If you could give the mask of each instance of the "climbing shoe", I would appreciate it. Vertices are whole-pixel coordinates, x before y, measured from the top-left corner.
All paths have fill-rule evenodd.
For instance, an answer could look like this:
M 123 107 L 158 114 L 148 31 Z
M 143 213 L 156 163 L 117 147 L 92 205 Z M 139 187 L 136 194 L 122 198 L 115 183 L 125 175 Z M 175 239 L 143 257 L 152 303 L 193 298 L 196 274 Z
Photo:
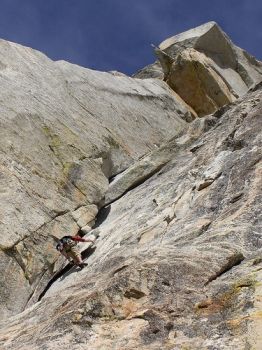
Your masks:
M 77 266 L 79 266 L 81 270 L 86 266 L 89 264 L 86 263 L 82 263 Z

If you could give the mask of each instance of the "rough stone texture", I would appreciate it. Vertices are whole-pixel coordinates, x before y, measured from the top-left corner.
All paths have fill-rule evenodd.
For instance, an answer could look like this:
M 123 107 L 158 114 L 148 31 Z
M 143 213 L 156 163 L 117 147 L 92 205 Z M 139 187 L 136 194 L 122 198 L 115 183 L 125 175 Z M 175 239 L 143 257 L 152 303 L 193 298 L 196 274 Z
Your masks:
M 187 143 L 192 143 L 192 140 L 197 140 L 201 134 L 207 130 L 216 123 L 216 118 L 212 117 L 206 117 L 208 118 L 194 120 L 188 127 L 186 133 L 181 135 L 176 136 L 155 150 L 146 155 L 123 172 L 115 177 L 113 182 L 111 182 L 105 195 L 105 205 L 107 205 L 119 198 L 125 193 L 138 185 L 153 175 L 157 172 L 173 159 L 175 150 L 186 146 Z M 221 167 L 221 155 L 216 163 L 204 175 L 203 181 L 209 181 L 213 179 L 217 171 L 217 167 Z
M 92 222 L 95 218 L 98 212 L 98 209 L 96 205 L 90 205 L 88 206 L 84 206 L 79 208 L 75 211 L 72 214 L 72 215 L 74 219 L 77 223 L 80 228 L 81 228 Z
M 203 53 L 215 62 L 218 70 L 232 88 L 237 90 L 236 92 L 240 95 L 244 94 L 252 84 L 256 84 L 261 81 L 262 63 L 258 61 L 243 50 L 234 45 L 228 37 L 215 22 L 210 22 L 203 25 L 180 34 L 166 40 L 160 44 L 160 49 L 164 50 L 170 56 L 174 57 L 185 49 L 188 48 L 193 48 L 198 51 Z M 243 80 L 241 84 L 240 78 Z
M 7 282 L 4 274 L 0 278 L 1 293 L 7 298 L 1 298 L 0 309 L 6 315 L 23 310 L 27 300 L 34 291 L 36 284 L 47 280 L 52 274 L 57 255 L 53 250 L 55 239 L 66 234 L 77 233 L 78 227 L 86 226 L 90 218 L 79 218 L 77 226 L 70 214 L 80 207 L 91 205 L 99 206 L 107 190 L 110 177 L 124 170 L 140 157 L 184 128 L 186 124 L 183 120 L 184 114 L 191 113 L 175 94 L 170 94 L 171 89 L 159 80 L 142 81 L 125 76 L 102 72 L 97 72 L 64 62 L 54 62 L 41 53 L 19 45 L 0 40 L 0 77 L 1 89 L 0 100 L 0 230 L 0 247 L 10 280 Z
M 236 98 L 224 80 L 216 70 L 213 61 L 205 56 L 204 54 L 200 53 L 193 49 L 186 49 L 178 55 L 170 70 L 167 80 L 167 82 L 179 95 L 185 101 L 194 109 L 199 117 L 210 114 L 214 112 L 221 107 L 235 100 Z
M 114 73 L 95 72 L 63 62 L 54 63 L 40 53 L 11 43 L 0 42 L 0 60 L 3 64 L 0 78 L 3 87 L 0 108 L 0 149 L 1 265 L 0 290 L 1 300 L 0 349 L 25 350 L 73 349 L 154 350 L 164 349 L 171 350 L 210 350 L 261 349 L 262 251 L 261 220 L 261 140 L 262 88 L 260 84 L 252 88 L 247 94 L 206 117 L 194 119 L 194 114 L 165 83 L 154 79 L 144 80 L 134 79 Z M 64 234 L 76 234 L 80 227 L 97 241 L 94 247 L 88 243 L 81 246 L 88 265 L 85 269 L 69 268 L 54 248 L 55 241 Z M 227 58 L 218 60 L 230 61 L 230 46 Z
M 238 97 L 244 95 L 251 86 L 255 85 L 261 81 L 262 67 L 262 63 L 243 50 L 234 45 L 231 41 L 215 22 L 210 22 L 167 39 L 156 48 L 155 52 L 158 58 L 158 62 L 153 65 L 157 67 L 161 64 L 164 76 L 163 78 L 170 86 L 176 92 L 195 110 L 200 117 L 212 113 L 224 105 Z M 136 76 L 142 78 L 149 78 L 151 71 L 149 67 L 144 67 Z
M 53 349 L 57 348 L 80 349 L 88 345 L 93 349 L 209 349 L 242 349 L 247 348 L 260 349 L 261 340 L 257 334 L 261 326 L 261 260 L 262 246 L 259 216 L 261 181 L 261 141 L 260 128 L 262 108 L 262 91 L 259 89 L 234 103 L 224 112 L 217 113 L 205 128 L 200 128 L 198 139 L 192 134 L 187 138 L 177 137 L 177 146 L 173 148 L 173 157 L 162 169 L 113 203 L 106 218 L 93 232 L 99 234 L 95 251 L 88 259 L 89 265 L 80 272 L 68 274 L 53 283 L 41 301 L 8 321 L 0 330 L 0 344 L 3 349 Z M 213 182 L 201 189 L 198 184 L 209 178 Z
M 135 187 L 157 172 L 163 167 L 171 160 L 173 156 L 174 150 L 177 146 L 177 139 L 171 139 L 168 143 L 164 145 L 147 155 L 123 172 L 117 176 L 116 176 L 114 180 L 109 186 L 105 196 L 105 204 L 107 205 L 122 196 L 126 192 L 131 189 Z
M 92 221 L 90 224 L 86 225 L 81 228 L 81 232 L 83 232 L 85 234 L 89 233 L 92 229 L 92 227 L 95 223 L 95 221 Z
M 161 65 L 157 60 L 156 62 L 147 66 L 134 74 L 133 77 L 136 78 L 142 79 L 155 78 L 162 80 L 164 79 L 164 74 Z

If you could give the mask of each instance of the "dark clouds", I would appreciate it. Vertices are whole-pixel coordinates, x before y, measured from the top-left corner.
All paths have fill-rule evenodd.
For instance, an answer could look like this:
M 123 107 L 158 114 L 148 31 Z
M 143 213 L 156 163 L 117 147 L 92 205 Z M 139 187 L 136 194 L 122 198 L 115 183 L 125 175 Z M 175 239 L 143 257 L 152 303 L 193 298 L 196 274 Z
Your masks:
M 237 45 L 245 49 L 258 58 L 262 59 L 262 48 L 261 44 L 262 36 L 261 26 L 262 10 L 262 0 L 256 0 L 106 0 L 0 0 L 0 37 L 35 48 L 47 54 L 52 59 L 64 59 L 80 65 L 100 70 L 119 70 L 130 74 L 154 60 L 150 43 L 159 44 L 163 39 L 211 20 L 215 20 Z

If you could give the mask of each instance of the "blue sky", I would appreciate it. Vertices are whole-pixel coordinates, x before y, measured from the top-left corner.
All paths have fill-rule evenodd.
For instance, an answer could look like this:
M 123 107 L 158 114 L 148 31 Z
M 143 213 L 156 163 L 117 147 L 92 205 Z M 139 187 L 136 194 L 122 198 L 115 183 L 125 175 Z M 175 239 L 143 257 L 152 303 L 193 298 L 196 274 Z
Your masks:
M 237 45 L 245 49 L 262 61 L 262 0 L 256 0 L 98 0 L 0 0 L 0 38 L 16 42 L 40 50 L 54 60 L 63 59 L 90 68 L 100 70 L 118 70 L 128 74 L 131 74 L 146 65 L 153 62 L 154 58 L 150 44 L 158 44 L 168 37 L 212 20 L 216 21 Z

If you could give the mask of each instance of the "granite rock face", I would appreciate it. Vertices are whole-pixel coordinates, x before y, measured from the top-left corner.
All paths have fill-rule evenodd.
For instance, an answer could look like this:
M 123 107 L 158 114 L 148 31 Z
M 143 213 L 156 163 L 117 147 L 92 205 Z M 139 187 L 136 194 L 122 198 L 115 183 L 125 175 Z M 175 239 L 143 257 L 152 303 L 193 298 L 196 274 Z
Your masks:
M 215 69 L 213 61 L 205 56 L 205 55 L 193 49 L 188 49 L 181 52 L 173 64 L 167 79 L 167 83 L 194 109 L 199 117 L 213 113 L 219 108 L 235 100 L 236 98 L 231 89 L 227 85 L 223 78 Z
M 260 210 L 261 196 L 261 140 L 262 88 L 260 83 L 239 97 L 214 67 L 214 57 L 198 50 L 209 43 L 211 33 L 226 53 L 225 57 L 217 56 L 224 65 L 232 63 L 237 50 L 230 57 L 231 43 L 225 45 L 215 24 L 210 23 L 174 39 L 190 45 L 178 52 L 172 38 L 159 48 L 171 56 L 173 51 L 188 62 L 179 67 L 175 60 L 168 76 L 176 73 L 175 82 L 179 81 L 179 68 L 190 82 L 191 57 L 203 69 L 208 89 L 216 84 L 220 91 L 205 108 L 207 96 L 203 94 L 196 105 L 181 92 L 177 94 L 161 79 L 134 79 L 115 72 L 107 73 L 91 71 L 65 62 L 53 62 L 39 52 L 11 43 L 1 41 L 0 50 L 2 92 L 0 108 L 1 135 L 0 142 L 1 169 L 0 176 L 1 237 L 0 248 L 2 273 L 0 279 L 1 312 L 0 331 L 0 348 L 18 350 L 59 349 L 126 350 L 193 349 L 210 350 L 261 349 L 262 305 L 262 243 Z M 65 234 L 76 234 L 80 230 L 97 239 L 95 246 L 83 245 L 82 249 L 89 265 L 82 270 L 69 269 L 54 248 L 56 240 Z M 246 83 L 252 76 L 254 60 L 245 67 Z M 223 96 L 223 109 L 217 102 L 212 115 L 212 103 Z
M 56 238 L 69 233 L 75 234 L 83 226 L 87 232 L 87 226 L 94 218 L 107 189 L 110 177 L 124 170 L 140 157 L 186 127 L 183 116 L 189 113 L 185 103 L 171 93 L 166 84 L 158 80 L 143 81 L 82 68 L 65 62 L 54 62 L 35 50 L 1 40 L 0 45 L 0 60 L 1 64 L 0 77 L 1 86 L 0 123 L 0 182 L 1 186 L 0 199 L 0 246 L 4 273 L 0 278 L 0 293 L 5 296 L 0 303 L 1 315 L 8 316 L 23 310 L 39 281 L 46 281 L 52 274 L 57 255 L 53 248 Z M 81 210 L 82 214 L 76 221 L 76 216 Z
M 259 333 L 261 327 L 261 257 L 262 251 L 261 222 L 259 218 L 261 198 L 261 139 L 260 128 L 262 108 L 261 88 L 228 107 L 227 111 L 221 111 L 208 120 L 205 128 L 194 122 L 194 129 L 198 129 L 200 133 L 189 133 L 187 139 L 179 136 L 167 144 L 169 159 L 159 170 L 130 189 L 123 196 L 112 203 L 104 220 L 91 232 L 99 235 L 95 250 L 88 260 L 89 264 L 83 271 L 67 273 L 56 280 L 48 289 L 40 302 L 32 306 L 3 324 L 0 333 L 0 343 L 3 349 L 54 349 L 62 347 L 66 349 L 82 349 L 85 345 L 95 349 L 228 349 L 261 348 Z M 130 177 L 127 171 L 122 177 Z M 141 167 L 141 159 L 137 164 Z

